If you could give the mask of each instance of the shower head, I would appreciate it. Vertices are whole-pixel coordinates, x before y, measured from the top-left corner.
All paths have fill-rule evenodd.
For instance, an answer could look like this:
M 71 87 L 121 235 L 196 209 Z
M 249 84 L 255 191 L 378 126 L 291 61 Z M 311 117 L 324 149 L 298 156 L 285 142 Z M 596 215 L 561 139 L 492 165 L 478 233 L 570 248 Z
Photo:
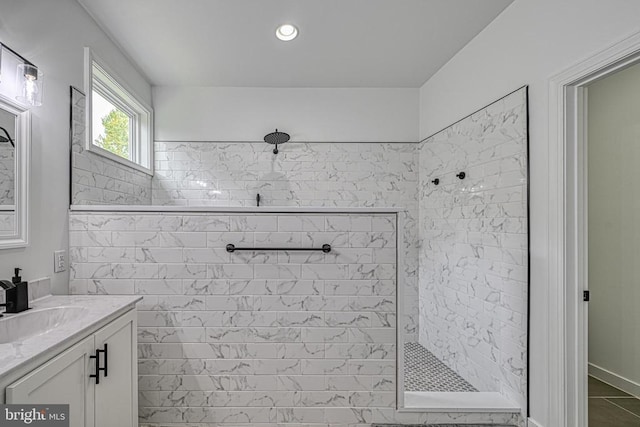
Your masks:
M 14 143 L 6 129 L 2 127 L 0 127 L 0 130 L 2 130 L 6 136 L 7 137 L 0 135 L 0 143 L 9 142 L 11 143 L 12 147 L 16 148 L 15 147 Z
M 9 142 L 11 143 L 12 147 L 16 148 L 15 147 L 14 143 L 6 129 L 2 127 L 0 127 L 0 130 L 2 130 L 6 136 L 7 137 L 0 135 L 0 143 Z
M 264 141 L 270 144 L 274 144 L 275 146 L 273 153 L 278 155 L 278 144 L 282 144 L 288 142 L 290 138 L 289 134 L 283 132 L 279 132 L 276 128 L 275 132 L 270 133 L 264 136 Z

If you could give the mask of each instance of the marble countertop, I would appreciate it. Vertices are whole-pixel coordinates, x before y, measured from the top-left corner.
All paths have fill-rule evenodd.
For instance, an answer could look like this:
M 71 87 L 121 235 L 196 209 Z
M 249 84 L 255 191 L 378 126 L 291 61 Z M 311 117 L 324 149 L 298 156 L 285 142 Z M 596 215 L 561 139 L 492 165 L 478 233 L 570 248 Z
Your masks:
M 24 340 L 0 344 L 0 377 L 48 353 L 50 354 L 49 359 L 81 339 L 93 332 L 108 319 L 114 319 L 132 308 L 143 298 L 138 296 L 99 296 L 73 295 L 69 296 L 49 296 L 30 302 L 31 309 L 25 312 L 16 314 L 6 314 L 0 320 L 0 324 L 10 318 L 24 317 L 27 323 L 31 314 L 38 310 L 60 307 L 75 307 L 82 315 L 71 319 L 43 333 L 33 335 Z M 79 310 L 78 306 L 83 308 L 86 310 Z

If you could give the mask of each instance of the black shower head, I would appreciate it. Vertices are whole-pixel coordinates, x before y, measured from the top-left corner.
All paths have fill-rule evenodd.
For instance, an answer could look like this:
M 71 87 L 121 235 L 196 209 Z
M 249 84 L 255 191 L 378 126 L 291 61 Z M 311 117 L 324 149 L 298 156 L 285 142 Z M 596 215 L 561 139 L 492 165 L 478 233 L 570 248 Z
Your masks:
M 264 141 L 270 144 L 274 144 L 275 146 L 273 153 L 278 155 L 278 144 L 282 144 L 288 142 L 290 139 L 290 135 L 283 132 L 279 132 L 276 128 L 275 132 L 270 133 L 264 136 Z
M 9 142 L 11 143 L 12 147 L 15 147 L 14 143 L 6 129 L 2 127 L 0 127 L 0 130 L 3 131 L 6 136 L 4 136 L 0 135 L 0 143 Z

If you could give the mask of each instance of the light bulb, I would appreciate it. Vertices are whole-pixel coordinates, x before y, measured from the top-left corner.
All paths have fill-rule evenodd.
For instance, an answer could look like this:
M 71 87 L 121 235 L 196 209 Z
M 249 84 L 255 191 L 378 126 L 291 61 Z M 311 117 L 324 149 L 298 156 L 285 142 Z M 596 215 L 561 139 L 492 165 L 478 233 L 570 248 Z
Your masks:
M 24 95 L 30 105 L 35 105 L 35 101 L 38 91 L 37 85 L 34 83 L 34 79 L 25 76 L 24 89 Z

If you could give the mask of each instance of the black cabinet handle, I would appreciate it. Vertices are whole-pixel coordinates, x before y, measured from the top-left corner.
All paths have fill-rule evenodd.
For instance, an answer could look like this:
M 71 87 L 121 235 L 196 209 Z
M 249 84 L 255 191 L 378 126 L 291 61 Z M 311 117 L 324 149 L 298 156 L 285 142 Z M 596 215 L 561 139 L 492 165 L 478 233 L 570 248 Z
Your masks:
M 104 373 L 104 377 L 107 377 L 108 375 L 108 345 L 105 343 L 103 347 L 104 357 L 104 367 L 103 369 Z
M 100 377 L 99 372 L 100 371 L 99 364 L 99 360 L 100 350 L 96 350 L 96 354 L 90 356 L 91 359 L 95 359 L 95 372 L 94 374 L 90 374 L 90 378 L 95 378 L 96 384 L 98 386 Z
M 104 376 L 107 377 L 108 371 L 107 344 L 104 344 L 103 350 L 97 349 L 96 354 L 90 356 L 91 359 L 95 359 L 95 374 L 90 374 L 90 378 L 95 378 L 97 386 L 100 382 L 100 371 L 104 371 Z M 104 367 L 100 367 L 100 353 L 104 353 L 105 357 L 104 358 Z

